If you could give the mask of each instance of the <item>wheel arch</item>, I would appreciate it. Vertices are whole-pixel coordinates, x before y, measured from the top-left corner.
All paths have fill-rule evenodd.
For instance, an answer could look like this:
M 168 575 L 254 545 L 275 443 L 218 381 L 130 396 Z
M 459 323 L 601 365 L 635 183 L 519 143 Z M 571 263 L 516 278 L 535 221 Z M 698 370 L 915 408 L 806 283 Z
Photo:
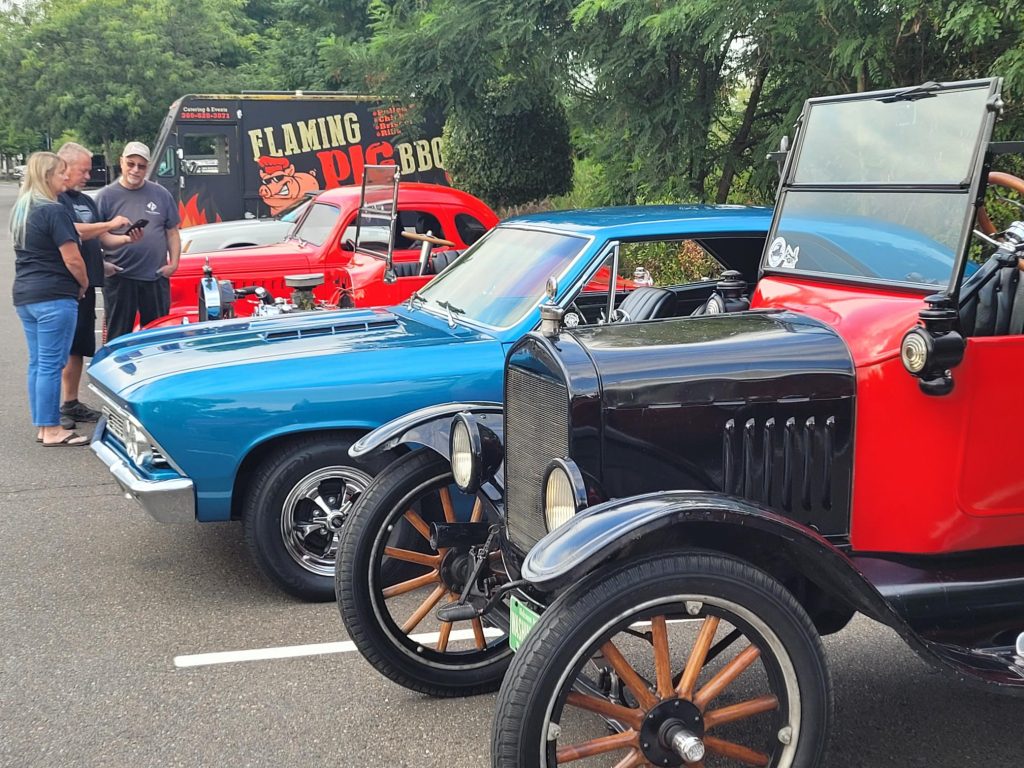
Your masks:
M 445 458 L 449 459 L 449 437 L 452 418 L 458 413 L 471 413 L 483 421 L 499 438 L 503 440 L 503 403 L 488 401 L 445 403 L 426 407 L 401 416 L 365 434 L 352 445 L 350 455 L 354 458 L 361 458 L 411 444 L 417 444 L 429 448 Z
M 700 549 L 719 552 L 746 560 L 785 584 L 816 622 L 822 635 L 840 630 L 856 610 L 898 629 L 904 625 L 888 603 L 858 571 L 841 549 L 812 529 L 744 500 L 705 492 L 679 491 L 653 494 L 603 504 L 586 511 L 545 538 L 531 550 L 523 564 L 523 576 L 541 592 L 557 592 L 605 563 L 659 552 Z
M 242 516 L 242 509 L 245 498 L 245 488 L 249 485 L 253 474 L 270 455 L 289 445 L 295 445 L 317 438 L 344 440 L 351 445 L 370 430 L 363 428 L 337 428 L 335 429 L 321 429 L 275 435 L 253 446 L 240 463 L 233 482 L 231 498 L 231 520 L 239 520 Z

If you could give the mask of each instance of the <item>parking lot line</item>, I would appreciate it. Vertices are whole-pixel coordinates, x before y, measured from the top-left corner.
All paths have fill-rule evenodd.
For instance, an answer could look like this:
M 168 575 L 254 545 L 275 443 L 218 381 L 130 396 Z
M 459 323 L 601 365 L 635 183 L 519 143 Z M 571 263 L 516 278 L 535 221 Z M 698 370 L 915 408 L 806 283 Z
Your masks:
M 218 652 L 178 656 L 173 659 L 174 666 L 178 668 L 186 668 L 249 661 L 289 658 L 351 652 L 356 650 L 355 644 L 350 641 L 232 651 Z M 434 632 L 408 636 L 414 642 L 427 645 L 437 644 L 439 633 Z M 451 631 L 449 641 L 454 642 L 474 639 L 474 634 L 470 628 Z M 489 637 L 502 636 L 500 630 L 493 628 L 484 628 L 485 635 Z

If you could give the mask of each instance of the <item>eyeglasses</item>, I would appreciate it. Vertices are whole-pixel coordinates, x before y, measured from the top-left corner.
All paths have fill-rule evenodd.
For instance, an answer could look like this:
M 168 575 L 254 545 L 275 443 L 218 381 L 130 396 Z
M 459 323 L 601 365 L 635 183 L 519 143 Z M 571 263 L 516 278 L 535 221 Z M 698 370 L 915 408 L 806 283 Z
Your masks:
M 132 169 L 147 170 L 149 163 L 138 163 L 130 160 L 126 160 L 125 164 L 127 168 Z
M 264 183 L 277 183 L 285 179 L 288 175 L 281 173 L 270 176 L 266 176 L 262 179 Z

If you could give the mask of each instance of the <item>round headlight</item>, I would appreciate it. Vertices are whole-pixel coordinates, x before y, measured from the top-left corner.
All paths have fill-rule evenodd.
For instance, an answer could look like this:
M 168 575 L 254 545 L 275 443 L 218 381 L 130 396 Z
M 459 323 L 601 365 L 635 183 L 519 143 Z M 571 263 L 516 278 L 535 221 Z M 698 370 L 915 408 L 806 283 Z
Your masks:
M 928 362 L 930 347 L 928 340 L 919 330 L 913 329 L 905 335 L 901 345 L 901 358 L 906 370 L 912 374 L 918 374 L 924 369 Z
M 544 478 L 544 516 L 546 528 L 550 532 L 563 525 L 587 505 L 586 491 L 581 473 L 572 460 L 557 459 L 549 467 Z
M 468 425 L 464 420 L 456 418 L 452 425 L 450 442 L 451 464 L 454 481 L 460 490 L 468 491 L 474 483 L 474 466 L 475 460 L 471 433 Z
M 706 304 L 704 314 L 722 314 L 726 312 L 725 302 L 722 296 L 715 292 L 709 299 Z

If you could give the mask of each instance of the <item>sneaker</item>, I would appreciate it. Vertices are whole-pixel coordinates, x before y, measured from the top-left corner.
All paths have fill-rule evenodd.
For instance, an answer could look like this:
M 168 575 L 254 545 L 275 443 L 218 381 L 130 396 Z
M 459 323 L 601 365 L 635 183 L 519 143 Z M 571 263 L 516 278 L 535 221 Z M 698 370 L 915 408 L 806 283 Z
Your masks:
M 73 430 L 76 426 L 76 421 L 69 416 L 61 415 L 60 418 L 60 425 L 63 429 L 68 430 Z
M 65 404 L 61 406 L 60 411 L 61 414 L 79 422 L 96 422 L 102 414 L 96 410 L 79 401 L 77 401 L 72 404 Z

